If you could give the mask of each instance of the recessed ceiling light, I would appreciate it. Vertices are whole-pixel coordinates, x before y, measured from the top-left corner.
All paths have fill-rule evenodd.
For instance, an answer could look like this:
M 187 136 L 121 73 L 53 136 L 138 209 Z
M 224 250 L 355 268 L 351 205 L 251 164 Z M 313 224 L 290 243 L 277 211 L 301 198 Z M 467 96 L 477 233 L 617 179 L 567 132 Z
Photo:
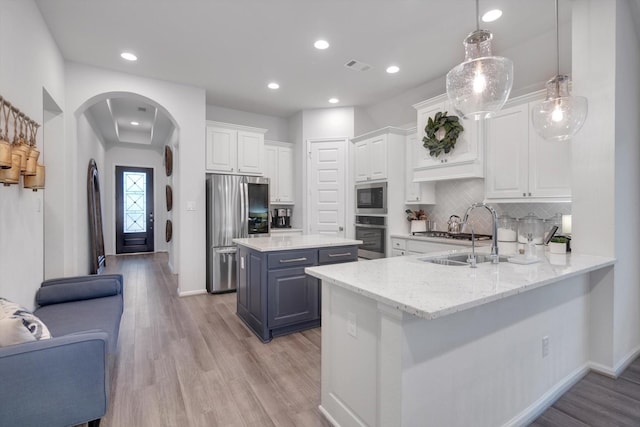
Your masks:
M 268 88 L 275 90 L 275 89 L 279 89 L 280 85 L 279 84 L 275 82 L 272 82 L 268 84 Z
M 328 100 L 329 103 L 335 104 L 339 102 L 339 99 L 334 97 Z
M 394 65 L 390 66 L 386 69 L 386 71 L 387 73 L 392 74 L 399 72 L 400 68 L 398 66 Z
M 129 123 L 133 126 L 138 126 L 139 124 L 140 123 L 136 121 L 132 121 Z
M 135 61 L 138 59 L 136 55 L 130 52 L 122 52 L 120 56 L 124 59 L 130 61 Z
M 321 50 L 327 49 L 330 45 L 329 44 L 326 40 L 318 40 L 314 43 L 314 47 Z
M 502 16 L 502 11 L 498 9 L 494 9 L 485 13 L 482 17 L 482 21 L 485 22 L 492 22 L 498 19 Z

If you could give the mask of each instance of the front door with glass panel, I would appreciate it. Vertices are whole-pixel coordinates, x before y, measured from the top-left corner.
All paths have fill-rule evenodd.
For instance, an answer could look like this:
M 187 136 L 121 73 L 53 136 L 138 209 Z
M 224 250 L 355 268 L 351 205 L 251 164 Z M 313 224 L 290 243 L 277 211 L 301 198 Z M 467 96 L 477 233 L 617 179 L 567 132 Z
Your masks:
M 116 166 L 116 253 L 154 252 L 154 223 L 153 208 L 154 204 L 153 193 L 153 168 L 143 168 Z

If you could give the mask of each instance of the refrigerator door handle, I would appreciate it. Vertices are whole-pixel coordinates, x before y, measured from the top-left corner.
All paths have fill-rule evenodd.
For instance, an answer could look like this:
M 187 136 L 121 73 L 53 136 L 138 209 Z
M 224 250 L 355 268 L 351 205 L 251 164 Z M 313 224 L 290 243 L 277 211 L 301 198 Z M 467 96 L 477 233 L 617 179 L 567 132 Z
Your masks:
M 235 247 L 230 247 L 232 248 L 227 248 L 215 249 L 215 252 L 219 254 L 233 254 L 237 253 L 237 248 Z
M 240 237 L 244 238 L 248 237 L 248 185 L 245 181 L 240 184 L 241 193 L 240 191 L 241 212 L 240 214 L 241 218 L 241 222 Z

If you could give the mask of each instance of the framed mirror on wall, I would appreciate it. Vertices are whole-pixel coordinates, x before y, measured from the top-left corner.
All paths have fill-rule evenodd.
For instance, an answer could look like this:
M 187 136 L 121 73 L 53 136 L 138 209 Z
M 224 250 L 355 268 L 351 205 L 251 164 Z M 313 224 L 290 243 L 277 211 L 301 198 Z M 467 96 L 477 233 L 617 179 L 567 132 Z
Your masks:
M 101 200 L 99 178 L 97 166 L 95 160 L 91 159 L 89 163 L 87 180 L 88 202 L 89 224 L 89 233 L 91 257 L 90 274 L 100 274 L 105 266 L 106 262 L 104 244 L 102 215 Z

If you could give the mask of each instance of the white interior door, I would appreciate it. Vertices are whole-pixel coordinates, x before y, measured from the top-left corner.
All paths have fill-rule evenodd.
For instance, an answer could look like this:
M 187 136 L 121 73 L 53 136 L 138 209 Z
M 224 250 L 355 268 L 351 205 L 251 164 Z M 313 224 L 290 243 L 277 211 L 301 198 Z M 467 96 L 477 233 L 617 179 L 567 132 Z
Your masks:
M 307 210 L 309 229 L 309 234 L 318 234 L 345 237 L 346 211 L 346 185 L 347 181 L 346 164 L 347 140 L 343 139 L 308 140 L 308 197 Z

